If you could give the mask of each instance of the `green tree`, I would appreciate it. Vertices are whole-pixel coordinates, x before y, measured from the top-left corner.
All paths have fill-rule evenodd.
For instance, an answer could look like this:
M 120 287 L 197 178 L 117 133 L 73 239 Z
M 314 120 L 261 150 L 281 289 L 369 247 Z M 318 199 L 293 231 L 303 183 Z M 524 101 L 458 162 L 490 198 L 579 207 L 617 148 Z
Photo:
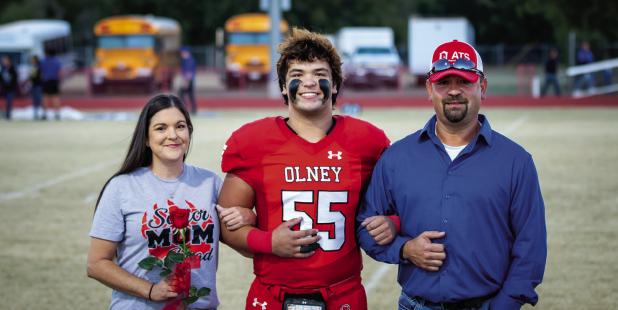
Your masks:
M 461 16 L 468 18 L 476 29 L 476 43 L 481 44 L 520 44 L 553 43 L 566 47 L 566 38 L 570 31 L 576 32 L 579 38 L 590 40 L 594 46 L 601 47 L 618 41 L 618 24 L 609 22 L 618 14 L 618 2 L 595 0 L 575 2 L 567 0 L 385 0 L 334 0 L 326 1 L 304 0 L 292 0 L 292 10 L 283 14 L 290 24 L 326 33 L 334 33 L 343 26 L 389 26 L 395 30 L 396 41 L 399 46 L 405 46 L 407 39 L 407 25 L 409 17 L 413 15 L 428 17 Z M 235 14 L 258 11 L 259 0 L 181 0 L 173 2 L 160 0 L 102 0 L 90 2 L 86 6 L 82 0 L 5 0 L 0 3 L 0 23 L 29 18 L 59 18 L 67 20 L 73 25 L 76 43 L 84 45 L 92 42 L 92 27 L 98 20 L 112 15 L 127 14 L 150 14 L 169 17 L 178 20 L 183 28 L 184 43 L 194 45 L 212 44 L 215 39 L 215 30 L 223 26 L 226 19 Z

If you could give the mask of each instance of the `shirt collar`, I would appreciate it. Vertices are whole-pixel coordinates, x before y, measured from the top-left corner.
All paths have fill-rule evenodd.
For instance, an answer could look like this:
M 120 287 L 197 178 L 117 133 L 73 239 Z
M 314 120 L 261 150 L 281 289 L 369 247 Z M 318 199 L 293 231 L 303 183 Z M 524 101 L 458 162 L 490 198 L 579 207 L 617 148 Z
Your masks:
M 478 139 L 479 136 L 483 138 L 486 143 L 491 147 L 492 139 L 492 130 L 488 120 L 485 115 L 479 113 L 478 120 L 481 125 L 481 127 L 477 135 L 474 140 Z M 434 139 L 439 140 L 435 134 L 435 126 L 437 118 L 435 114 L 425 125 L 422 129 L 419 136 L 419 140 Z

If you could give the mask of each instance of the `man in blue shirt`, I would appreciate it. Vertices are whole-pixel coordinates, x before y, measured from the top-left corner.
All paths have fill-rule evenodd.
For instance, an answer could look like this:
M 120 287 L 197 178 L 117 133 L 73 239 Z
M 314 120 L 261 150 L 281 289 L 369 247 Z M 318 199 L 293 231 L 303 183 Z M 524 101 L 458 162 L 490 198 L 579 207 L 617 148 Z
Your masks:
M 190 106 L 190 110 L 192 114 L 196 114 L 197 109 L 194 91 L 194 82 L 196 74 L 196 70 L 197 66 L 195 60 L 187 47 L 183 47 L 180 51 L 181 59 L 181 73 L 182 81 L 179 92 L 179 97 L 187 104 L 185 100 L 185 96 L 188 95 Z
M 47 109 L 51 107 L 55 108 L 55 117 L 58 121 L 60 118 L 60 112 L 61 104 L 59 94 L 60 96 L 60 84 L 62 65 L 54 50 L 46 50 L 46 57 L 41 61 L 40 65 L 42 86 L 43 86 L 43 119 L 47 119 Z
M 438 46 L 433 55 L 432 65 L 426 84 L 427 91 L 434 105 L 435 114 L 422 129 L 393 144 L 382 156 L 375 167 L 364 204 L 359 211 L 357 219 L 360 224 L 371 215 L 398 214 L 401 220 L 400 234 L 389 245 L 378 245 L 367 230 L 370 225 L 358 225 L 360 245 L 372 257 L 383 262 L 399 264 L 398 282 L 403 287 L 398 309 L 518 309 L 525 303 L 536 304 L 538 298 L 534 288 L 542 281 L 547 253 L 544 205 L 536 171 L 531 155 L 520 146 L 491 129 L 488 119 L 478 111 L 486 93 L 487 81 L 483 73 L 482 60 L 474 48 L 465 42 L 451 41 Z
M 583 41 L 580 46 L 577 52 L 576 57 L 576 61 L 577 65 L 583 65 L 591 63 L 595 61 L 593 52 L 592 52 L 589 41 Z M 575 82 L 575 89 L 578 90 L 588 89 L 594 86 L 594 78 L 593 74 L 589 72 L 582 75 L 576 77 Z

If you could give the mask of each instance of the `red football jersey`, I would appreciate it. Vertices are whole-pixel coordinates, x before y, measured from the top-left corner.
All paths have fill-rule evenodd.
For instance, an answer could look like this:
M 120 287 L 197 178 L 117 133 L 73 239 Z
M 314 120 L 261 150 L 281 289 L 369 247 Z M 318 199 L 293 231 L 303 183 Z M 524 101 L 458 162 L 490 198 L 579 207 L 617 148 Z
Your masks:
M 355 235 L 355 217 L 360 198 L 368 183 L 374 164 L 390 142 L 383 131 L 365 121 L 346 116 L 334 116 L 335 124 L 327 136 L 317 143 L 311 143 L 298 136 L 287 126 L 283 117 L 270 117 L 246 124 L 233 133 L 226 143 L 222 158 L 222 171 L 237 175 L 250 185 L 255 192 L 255 200 L 258 228 L 265 231 L 272 231 L 284 221 L 299 217 L 303 219 L 300 229 L 317 228 L 321 237 L 316 253 L 308 258 L 300 259 L 258 254 L 254 256 L 254 272 L 263 283 L 279 285 L 295 288 L 307 288 L 328 286 L 353 276 L 359 276 L 362 268 L 361 256 Z

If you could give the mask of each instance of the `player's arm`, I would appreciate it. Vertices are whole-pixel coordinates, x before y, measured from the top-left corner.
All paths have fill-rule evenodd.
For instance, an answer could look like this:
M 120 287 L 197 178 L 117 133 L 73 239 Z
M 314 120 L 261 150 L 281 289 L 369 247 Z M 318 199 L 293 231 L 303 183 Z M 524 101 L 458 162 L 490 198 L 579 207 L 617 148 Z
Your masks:
M 219 205 L 216 205 L 220 221 L 220 225 L 225 226 L 228 230 L 233 231 L 238 229 L 244 226 L 256 226 L 256 215 L 251 209 L 243 207 L 236 207 L 224 208 Z
M 395 215 L 386 216 L 380 215 L 376 215 L 374 216 L 370 216 L 366 218 L 361 222 L 361 226 L 365 228 L 369 234 L 374 240 L 378 245 L 386 245 L 391 243 L 400 230 L 400 220 L 399 216 Z
M 274 231 L 263 231 L 257 228 L 250 226 L 244 226 L 233 231 L 227 228 L 226 225 L 221 225 L 221 229 L 222 241 L 242 254 L 253 253 L 273 254 L 284 257 L 295 257 L 299 258 L 311 256 L 315 252 L 301 253 L 300 249 L 302 245 L 308 245 L 318 241 L 317 230 L 294 231 L 290 229 L 300 223 L 300 218 L 281 223 Z M 225 178 L 219 197 L 219 204 L 224 208 L 236 207 L 253 208 L 255 201 L 255 193 L 252 187 L 242 179 L 232 173 L 228 173 Z
M 243 255 L 250 257 L 252 253 L 249 249 L 246 241 L 248 233 L 255 227 L 251 226 L 244 226 L 234 230 L 230 229 L 229 225 L 226 225 L 225 219 L 226 211 L 230 208 L 236 207 L 251 210 L 254 205 L 254 191 L 252 187 L 240 178 L 230 173 L 225 177 L 219 196 L 218 203 L 222 209 L 219 214 L 221 225 L 221 237 L 222 241 Z

